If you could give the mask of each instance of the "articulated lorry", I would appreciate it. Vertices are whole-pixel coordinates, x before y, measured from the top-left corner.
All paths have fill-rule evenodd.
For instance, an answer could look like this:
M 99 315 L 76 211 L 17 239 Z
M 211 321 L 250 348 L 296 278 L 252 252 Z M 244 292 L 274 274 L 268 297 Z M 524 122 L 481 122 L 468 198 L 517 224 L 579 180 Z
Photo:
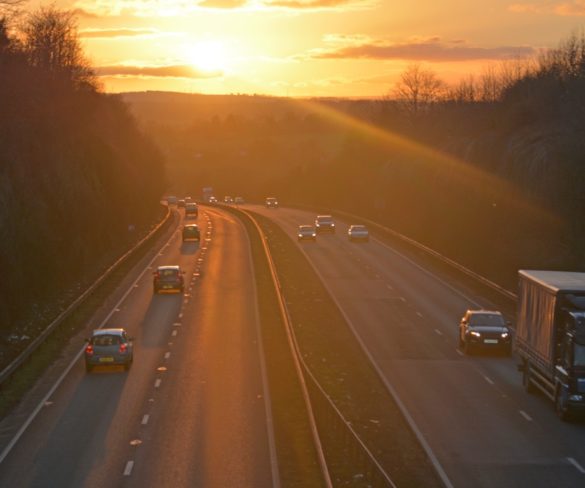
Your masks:
M 528 392 L 538 389 L 554 402 L 557 414 L 563 420 L 567 420 L 574 414 L 585 412 L 585 273 L 553 271 L 520 270 L 517 321 L 515 339 L 515 349 L 521 361 L 519 368 L 523 373 L 523 385 Z

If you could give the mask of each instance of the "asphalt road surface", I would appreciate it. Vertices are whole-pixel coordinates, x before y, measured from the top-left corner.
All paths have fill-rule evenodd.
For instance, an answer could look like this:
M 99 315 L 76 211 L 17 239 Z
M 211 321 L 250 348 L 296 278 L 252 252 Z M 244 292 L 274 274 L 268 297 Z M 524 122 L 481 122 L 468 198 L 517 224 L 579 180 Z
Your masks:
M 278 486 L 277 466 L 261 356 L 253 270 L 246 231 L 240 222 L 219 209 L 204 209 L 196 221 L 202 229 L 202 243 L 182 243 L 178 230 L 151 265 L 178 264 L 185 270 L 186 293 L 153 295 L 151 269 L 146 270 L 132 285 L 131 290 L 106 321 L 103 326 L 124 326 L 134 338 L 135 359 L 131 370 L 101 367 L 86 375 L 82 358 L 78 359 L 0 466 L 0 487 L 257 487 Z
M 434 456 L 448 486 L 461 487 L 517 488 L 585 487 L 585 422 L 566 424 L 557 419 L 551 403 L 539 395 L 529 395 L 523 389 L 515 358 L 484 354 L 467 357 L 457 348 L 458 323 L 467 308 L 497 309 L 498 305 L 461 291 L 457 284 L 432 274 L 375 238 L 368 243 L 349 243 L 346 233 L 349 222 L 337 221 L 336 234 L 318 234 L 317 243 L 303 242 L 299 244 L 369 353 L 374 364 L 413 420 L 415 428 Z M 316 214 L 293 209 L 268 209 L 255 205 L 242 206 L 274 219 L 295 241 L 298 224 L 313 224 Z

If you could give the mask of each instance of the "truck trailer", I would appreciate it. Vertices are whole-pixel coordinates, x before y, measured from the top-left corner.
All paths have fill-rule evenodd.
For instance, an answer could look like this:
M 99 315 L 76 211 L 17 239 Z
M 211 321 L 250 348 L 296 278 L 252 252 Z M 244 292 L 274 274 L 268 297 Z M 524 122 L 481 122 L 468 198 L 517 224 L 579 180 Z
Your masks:
M 557 415 L 564 421 L 575 415 L 585 413 L 585 273 L 557 271 L 519 270 L 519 290 L 516 331 L 515 336 L 515 349 L 520 360 L 519 370 L 523 372 L 523 384 L 526 391 L 531 392 L 538 389 L 554 402 Z

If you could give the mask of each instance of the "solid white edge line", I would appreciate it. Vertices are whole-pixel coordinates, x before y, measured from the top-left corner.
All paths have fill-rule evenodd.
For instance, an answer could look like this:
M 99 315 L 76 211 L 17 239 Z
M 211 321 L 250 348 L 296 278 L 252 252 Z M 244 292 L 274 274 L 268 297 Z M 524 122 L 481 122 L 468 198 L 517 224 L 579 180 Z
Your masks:
M 579 471 L 583 474 L 585 474 L 585 468 L 582 467 L 574 458 L 570 457 L 568 457 L 567 460 Z
M 440 336 L 443 336 L 442 330 L 441 332 L 439 329 L 434 329 L 435 333 Z
M 527 421 L 531 422 L 533 420 L 531 416 L 526 413 L 525 411 L 521 410 L 519 410 L 520 415 L 526 419 Z
M 7 445 L 0 455 L 0 464 L 2 463 L 44 406 L 47 401 L 51 397 L 80 358 L 85 350 L 85 346 L 82 346 L 78 353 L 56 381 L 49 391 L 40 402 L 16 433 L 12 440 Z M 106 317 L 97 328 L 101 330 L 114 314 L 116 309 L 123 303 L 133 290 L 132 284 Z M 141 279 L 144 274 L 151 269 L 154 262 L 158 259 L 159 255 L 155 253 L 155 255 L 138 277 L 137 281 Z
M 495 384 L 493 380 L 490 378 L 484 375 L 485 376 L 483 376 L 486 381 L 491 385 L 494 385 Z
M 413 418 L 400 398 L 394 388 L 385 376 L 377 362 L 376 362 L 360 336 L 349 317 L 332 291 L 330 287 L 325 281 L 322 274 L 313 264 L 306 253 L 303 248 L 302 251 L 316 273 L 348 324 L 362 349 L 369 359 L 371 364 L 377 372 L 380 378 L 393 398 L 401 412 L 423 448 L 427 455 L 436 472 L 444 484 L 446 488 L 455 488 L 447 474 L 434 453 L 422 432 L 418 427 Z M 405 302 L 404 297 L 399 297 Z
M 125 476 L 130 476 L 132 472 L 134 464 L 134 461 L 128 461 L 125 467 L 123 474 Z

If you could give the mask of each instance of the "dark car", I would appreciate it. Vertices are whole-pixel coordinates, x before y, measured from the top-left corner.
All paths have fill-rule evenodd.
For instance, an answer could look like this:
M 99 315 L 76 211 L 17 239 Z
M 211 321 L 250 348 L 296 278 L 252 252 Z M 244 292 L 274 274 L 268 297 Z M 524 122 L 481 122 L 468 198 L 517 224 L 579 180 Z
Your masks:
M 175 196 L 169 196 L 168 195 L 167 200 L 168 205 L 176 205 L 177 203 L 177 197 Z
M 133 348 L 132 339 L 123 328 L 94 329 L 92 336 L 87 341 L 88 343 L 84 352 L 86 372 L 91 372 L 93 367 L 101 365 L 123 365 L 127 371 L 133 363 Z
M 335 224 L 332 215 L 318 215 L 315 221 L 315 226 L 318 233 L 322 233 L 326 232 L 335 233 Z
M 200 241 L 200 230 L 197 224 L 193 224 L 183 226 L 182 235 L 182 242 L 193 241 Z
M 167 292 L 177 292 L 184 293 L 184 280 L 183 275 L 184 273 L 178 265 L 169 265 L 167 266 L 159 266 L 154 273 L 153 284 L 153 289 L 154 293 Z
M 276 197 L 267 197 L 265 200 L 265 204 L 266 208 L 277 208 L 279 207 L 279 203 Z
M 227 204 L 233 204 L 234 202 L 234 201 L 233 197 L 229 196 L 224 196 L 224 203 Z
M 185 217 L 188 218 L 197 218 L 198 216 L 198 205 L 195 203 L 186 203 L 185 210 Z
M 314 242 L 316 242 L 317 233 L 315 227 L 311 225 L 300 225 L 298 228 L 298 232 L 297 236 L 299 241 L 303 241 L 308 240 Z
M 508 355 L 511 353 L 512 345 L 512 340 L 511 333 L 503 316 L 500 311 L 478 310 L 468 310 L 462 318 L 459 327 L 459 345 L 467 355 L 476 349 L 492 349 L 499 350 Z
M 180 208 L 185 208 L 186 204 L 185 200 L 183 199 L 179 199 L 177 203 L 177 207 Z

